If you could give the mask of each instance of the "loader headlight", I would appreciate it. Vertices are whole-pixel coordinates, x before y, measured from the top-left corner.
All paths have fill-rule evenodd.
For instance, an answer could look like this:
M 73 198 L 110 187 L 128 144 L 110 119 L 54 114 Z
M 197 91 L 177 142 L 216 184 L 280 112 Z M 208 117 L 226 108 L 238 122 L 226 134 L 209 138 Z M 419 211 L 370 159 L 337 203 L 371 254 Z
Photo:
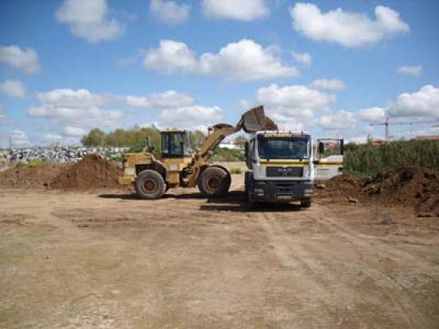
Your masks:
M 131 167 L 127 167 L 129 168 L 125 168 L 124 171 L 124 175 L 127 176 L 135 176 L 135 168 Z

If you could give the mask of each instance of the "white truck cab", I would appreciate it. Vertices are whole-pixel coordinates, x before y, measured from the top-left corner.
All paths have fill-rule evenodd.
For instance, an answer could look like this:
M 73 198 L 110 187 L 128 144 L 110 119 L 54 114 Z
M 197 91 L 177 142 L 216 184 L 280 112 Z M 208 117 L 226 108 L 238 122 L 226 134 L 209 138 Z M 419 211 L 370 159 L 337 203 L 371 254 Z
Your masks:
M 245 178 L 245 188 L 249 202 L 284 202 L 299 201 L 302 207 L 310 207 L 313 193 L 313 186 L 314 170 L 312 141 L 310 135 L 300 132 L 259 131 L 251 135 L 246 145 L 246 162 L 249 169 L 246 173 Z

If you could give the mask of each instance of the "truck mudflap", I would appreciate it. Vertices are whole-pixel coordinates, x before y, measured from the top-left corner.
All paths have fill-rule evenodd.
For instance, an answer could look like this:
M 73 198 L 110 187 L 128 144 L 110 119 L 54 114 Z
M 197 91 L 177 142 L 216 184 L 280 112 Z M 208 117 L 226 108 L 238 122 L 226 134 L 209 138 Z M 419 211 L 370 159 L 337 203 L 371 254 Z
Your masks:
M 272 180 L 257 181 L 246 177 L 246 189 L 248 200 L 252 202 L 256 201 L 261 202 L 285 202 L 300 201 L 307 202 L 311 200 L 314 191 L 313 184 L 310 180 L 286 181 L 270 181 Z

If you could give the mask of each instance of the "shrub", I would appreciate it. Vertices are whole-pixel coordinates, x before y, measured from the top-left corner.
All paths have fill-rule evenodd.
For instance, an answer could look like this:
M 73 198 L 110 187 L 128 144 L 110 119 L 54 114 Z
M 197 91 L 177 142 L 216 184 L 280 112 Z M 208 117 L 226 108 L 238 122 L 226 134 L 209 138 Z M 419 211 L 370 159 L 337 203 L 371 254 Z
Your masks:
M 242 169 L 240 168 L 231 168 L 230 171 L 231 174 L 242 174 Z
M 439 169 L 439 141 L 399 141 L 389 142 L 379 146 L 374 146 L 370 144 L 360 145 L 346 149 L 344 160 L 344 166 L 347 172 L 356 173 L 366 175 L 372 175 L 398 167 L 408 165 L 428 167 L 436 170 Z

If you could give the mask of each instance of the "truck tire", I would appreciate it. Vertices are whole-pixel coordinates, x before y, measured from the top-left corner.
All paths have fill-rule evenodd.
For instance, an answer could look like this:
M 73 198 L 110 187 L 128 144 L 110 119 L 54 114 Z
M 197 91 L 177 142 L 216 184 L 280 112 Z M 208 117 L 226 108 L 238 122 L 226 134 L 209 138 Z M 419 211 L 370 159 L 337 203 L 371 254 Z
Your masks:
M 210 198 L 225 196 L 229 189 L 231 182 L 231 176 L 227 171 L 222 168 L 218 167 L 207 167 L 202 173 L 198 181 L 198 187 L 203 196 Z
M 303 208 L 307 208 L 311 207 L 311 200 L 305 200 L 307 201 L 302 201 L 300 202 L 300 206 Z
M 142 199 L 148 199 L 150 200 L 155 199 L 159 199 L 163 195 L 166 188 L 166 184 L 161 174 L 153 170 L 144 170 L 138 174 L 135 180 L 135 189 L 138 197 Z

